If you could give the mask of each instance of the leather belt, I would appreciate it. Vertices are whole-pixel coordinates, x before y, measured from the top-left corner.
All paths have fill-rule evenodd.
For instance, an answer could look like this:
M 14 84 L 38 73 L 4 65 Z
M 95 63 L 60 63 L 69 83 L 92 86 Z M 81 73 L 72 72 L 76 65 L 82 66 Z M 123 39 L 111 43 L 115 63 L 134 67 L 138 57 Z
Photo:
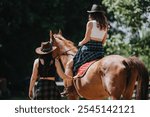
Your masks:
M 41 80 L 55 80 L 55 77 L 40 77 Z

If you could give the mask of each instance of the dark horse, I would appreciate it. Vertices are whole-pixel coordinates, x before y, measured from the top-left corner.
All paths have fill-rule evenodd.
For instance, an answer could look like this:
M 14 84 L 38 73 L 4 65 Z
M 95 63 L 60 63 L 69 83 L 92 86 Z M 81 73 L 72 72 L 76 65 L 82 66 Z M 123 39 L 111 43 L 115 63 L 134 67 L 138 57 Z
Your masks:
M 148 72 L 146 68 L 142 62 L 136 57 L 132 57 L 126 58 L 119 55 L 110 55 L 105 57 L 104 57 L 93 64 L 90 67 L 82 78 L 77 78 L 73 79 L 73 83 L 78 95 L 74 94 L 74 95 L 69 97 L 69 99 L 77 99 L 77 97 L 81 96 L 85 98 L 86 99 L 104 99 L 109 97 L 112 99 L 125 99 L 127 100 L 132 98 L 132 97 L 136 82 L 137 81 L 136 95 L 136 99 L 140 100 L 144 100 L 148 99 L 148 87 L 149 79 Z M 58 51 L 57 52 L 58 56 L 59 56 L 64 68 L 65 69 L 67 61 L 68 61 L 76 54 L 77 50 L 77 49 L 74 45 L 74 43 L 64 38 L 61 34 L 57 34 L 57 38 L 52 38 L 53 42 L 54 45 L 58 47 Z

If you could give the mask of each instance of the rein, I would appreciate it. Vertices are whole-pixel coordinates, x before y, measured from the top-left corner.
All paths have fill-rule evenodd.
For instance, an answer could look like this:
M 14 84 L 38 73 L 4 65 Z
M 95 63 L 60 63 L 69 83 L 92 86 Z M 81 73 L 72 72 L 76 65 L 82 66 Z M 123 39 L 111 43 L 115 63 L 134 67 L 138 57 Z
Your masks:
M 74 49 L 75 48 L 70 48 L 72 49 L 67 50 L 64 52 L 63 52 L 55 57 L 56 58 L 58 59 L 61 65 L 61 66 L 63 69 L 64 71 L 64 68 L 62 62 L 60 58 L 60 56 L 65 56 L 66 54 L 66 56 L 70 55 L 74 57 L 76 55 L 68 53 L 70 51 Z
M 75 48 L 70 48 L 72 49 L 67 50 L 64 52 L 62 52 L 59 56 L 58 54 L 59 57 L 63 55 L 70 55 L 74 57 L 76 55 L 68 53 L 70 51 L 74 49 Z

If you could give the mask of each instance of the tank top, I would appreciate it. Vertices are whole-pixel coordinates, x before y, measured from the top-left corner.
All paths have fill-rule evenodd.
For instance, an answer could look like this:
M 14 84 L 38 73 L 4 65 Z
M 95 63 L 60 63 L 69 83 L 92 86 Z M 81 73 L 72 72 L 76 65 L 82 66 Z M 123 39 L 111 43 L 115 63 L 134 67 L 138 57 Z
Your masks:
M 55 77 L 56 75 L 56 70 L 55 63 L 55 59 L 52 59 L 49 65 L 47 65 L 47 66 L 42 64 L 39 58 L 39 63 L 38 72 L 40 77 Z
M 93 20 L 89 22 L 92 22 L 93 26 L 91 32 L 91 36 L 89 37 L 93 37 L 95 38 L 102 39 L 99 41 L 103 41 L 101 40 L 103 39 L 105 34 L 106 34 L 107 30 L 101 30 L 97 27 L 97 23 L 96 20 Z

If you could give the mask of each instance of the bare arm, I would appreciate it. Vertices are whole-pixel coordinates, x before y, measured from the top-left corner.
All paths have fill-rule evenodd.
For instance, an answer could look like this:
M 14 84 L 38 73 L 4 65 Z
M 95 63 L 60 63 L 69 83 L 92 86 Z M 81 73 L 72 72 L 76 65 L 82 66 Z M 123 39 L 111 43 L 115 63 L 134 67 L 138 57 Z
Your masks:
M 107 36 L 107 32 L 106 32 L 102 41 L 102 43 L 103 45 L 106 41 Z
M 38 60 L 37 58 L 34 62 L 32 73 L 30 82 L 29 91 L 29 97 L 32 98 L 32 90 L 38 77 Z
M 58 75 L 64 80 L 70 78 L 71 78 L 71 77 L 65 74 L 62 69 L 60 63 L 58 59 L 55 59 L 55 64 Z
M 91 31 L 93 26 L 92 22 L 88 22 L 86 26 L 86 31 L 84 39 L 80 42 L 79 41 L 79 46 L 81 46 L 86 43 L 90 40 Z

